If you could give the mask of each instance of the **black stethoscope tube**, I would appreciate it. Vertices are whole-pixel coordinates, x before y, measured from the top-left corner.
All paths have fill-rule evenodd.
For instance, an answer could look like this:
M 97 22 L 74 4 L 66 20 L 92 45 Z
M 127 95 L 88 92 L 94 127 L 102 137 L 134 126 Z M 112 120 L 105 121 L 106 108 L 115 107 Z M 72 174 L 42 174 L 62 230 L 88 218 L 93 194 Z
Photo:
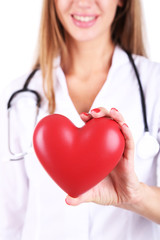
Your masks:
M 159 144 L 156 138 L 149 133 L 149 126 L 148 128 L 146 109 L 145 99 L 141 82 L 139 73 L 135 64 L 134 60 L 132 56 L 128 51 L 124 50 L 128 56 L 130 62 L 132 66 L 138 83 L 140 95 L 142 110 L 144 125 L 144 133 L 138 144 L 137 153 L 139 157 L 145 159 L 149 159 L 157 154 L 160 148 Z M 23 157 L 31 151 L 29 150 L 22 153 L 13 153 L 10 148 L 10 115 L 11 103 L 14 97 L 20 93 L 25 92 L 29 92 L 35 95 L 36 99 L 37 113 L 36 112 L 35 124 L 36 124 L 40 106 L 41 98 L 38 92 L 29 88 L 28 86 L 35 73 L 40 69 L 36 68 L 30 73 L 25 82 L 23 88 L 13 93 L 8 101 L 7 107 L 8 109 L 8 125 L 9 151 L 11 156 L 10 159 L 12 161 L 21 160 L 25 158 Z
M 41 98 L 38 92 L 34 90 L 28 88 L 28 86 L 31 80 L 37 71 L 38 70 L 40 69 L 34 69 L 29 75 L 26 80 L 24 85 L 22 89 L 15 91 L 11 96 L 8 101 L 7 108 L 8 110 L 11 106 L 11 103 L 14 97 L 20 93 L 25 92 L 29 92 L 35 95 L 36 97 L 36 103 L 37 107 L 40 107 Z
M 149 132 L 149 129 L 147 121 L 146 107 L 144 94 L 140 78 L 139 73 L 136 66 L 132 56 L 129 52 L 125 51 L 126 52 L 131 63 L 135 73 L 139 86 L 139 88 L 141 100 L 142 109 L 144 122 L 144 130 L 145 132 Z

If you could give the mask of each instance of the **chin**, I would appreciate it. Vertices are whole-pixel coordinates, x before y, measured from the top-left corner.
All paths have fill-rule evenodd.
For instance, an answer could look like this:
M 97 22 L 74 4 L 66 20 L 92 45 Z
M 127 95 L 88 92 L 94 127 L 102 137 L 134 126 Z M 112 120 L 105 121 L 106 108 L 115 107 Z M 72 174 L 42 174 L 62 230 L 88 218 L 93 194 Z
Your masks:
M 80 35 L 76 35 L 75 33 L 74 37 L 72 34 L 72 39 L 78 42 L 87 42 L 96 40 L 98 37 L 94 35 L 88 35 L 85 33 L 84 33 Z

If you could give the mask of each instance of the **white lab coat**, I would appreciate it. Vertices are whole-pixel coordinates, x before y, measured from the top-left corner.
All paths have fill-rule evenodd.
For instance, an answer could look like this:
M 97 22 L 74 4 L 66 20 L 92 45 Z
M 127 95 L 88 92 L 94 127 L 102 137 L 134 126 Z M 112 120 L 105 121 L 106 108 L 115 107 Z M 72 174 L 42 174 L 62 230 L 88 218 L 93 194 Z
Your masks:
M 30 152 L 23 161 L 13 162 L 5 161 L 9 159 L 7 148 L 7 124 L 6 103 L 11 93 L 16 90 L 22 87 L 26 77 L 25 76 L 13 82 L 1 99 L 0 122 L 0 240 L 115 240 L 119 239 L 128 240 L 144 240 L 149 239 L 156 240 L 160 240 L 160 230 L 158 225 L 132 212 L 110 206 L 102 206 L 92 203 L 82 204 L 76 207 L 68 206 L 65 202 L 66 193 L 61 190 L 48 175 L 43 168 L 36 157 L 34 152 Z M 112 65 L 105 83 L 93 103 L 91 108 L 102 107 L 109 109 L 113 107 L 117 108 L 123 115 L 126 122 L 132 131 L 136 145 L 144 132 L 144 127 L 141 103 L 139 89 L 135 74 L 126 54 L 118 47 L 116 47 L 113 58 Z M 134 56 L 135 62 L 139 71 L 147 105 L 147 117 L 150 130 L 152 134 L 160 141 L 160 64 L 153 63 L 142 57 Z M 23 149 L 31 139 L 33 129 L 31 126 L 33 122 L 33 113 L 30 109 L 31 104 L 29 99 L 24 97 L 24 103 L 21 95 L 21 101 L 17 108 L 13 110 L 12 141 L 12 148 L 15 150 Z M 79 127 L 84 124 L 80 118 L 69 96 L 64 74 L 57 60 L 54 72 L 55 80 L 54 85 L 56 92 L 56 112 L 64 115 L 71 119 L 75 125 Z M 153 159 L 141 160 L 135 153 L 135 170 L 140 181 L 150 185 L 157 185 L 160 167 L 158 164 L 159 154 Z M 41 72 L 39 70 L 30 82 L 30 88 L 39 92 L 42 98 L 42 104 L 38 120 L 48 114 L 47 107 L 47 102 L 43 92 Z

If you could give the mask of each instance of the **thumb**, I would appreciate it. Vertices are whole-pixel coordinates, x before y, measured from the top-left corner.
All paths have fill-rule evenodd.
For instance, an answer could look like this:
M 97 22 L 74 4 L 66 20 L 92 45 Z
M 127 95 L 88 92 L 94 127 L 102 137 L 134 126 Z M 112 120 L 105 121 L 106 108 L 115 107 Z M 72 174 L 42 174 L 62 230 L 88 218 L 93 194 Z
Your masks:
M 67 196 L 65 200 L 65 202 L 69 205 L 76 206 L 82 203 L 88 202 L 92 201 L 91 195 L 89 190 L 88 192 L 82 194 L 76 198 L 74 198 L 68 195 Z
M 73 198 L 68 195 L 67 196 L 65 200 L 66 204 L 69 205 L 76 206 L 80 204 L 81 203 L 83 202 L 79 200 L 81 199 L 77 198 Z

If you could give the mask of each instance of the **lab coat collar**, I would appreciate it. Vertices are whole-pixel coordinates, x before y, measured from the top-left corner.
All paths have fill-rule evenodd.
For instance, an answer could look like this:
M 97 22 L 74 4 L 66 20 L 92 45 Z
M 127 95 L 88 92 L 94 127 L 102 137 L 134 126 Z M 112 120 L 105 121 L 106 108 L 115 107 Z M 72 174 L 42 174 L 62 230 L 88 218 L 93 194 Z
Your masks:
M 60 55 L 56 58 L 55 58 L 53 66 L 55 71 L 53 71 L 54 77 L 54 87 L 56 90 L 57 86 L 61 85 L 62 89 L 63 89 L 65 94 L 69 94 L 66 82 L 65 75 L 61 67 L 61 57 Z M 115 71 L 116 69 L 129 62 L 128 56 L 127 55 L 123 49 L 120 46 L 116 45 L 115 48 L 112 59 L 111 69 Z
M 128 57 L 125 51 L 124 51 L 118 44 L 115 48 L 112 59 L 112 63 L 111 67 L 114 68 L 114 69 L 119 67 L 125 64 L 126 63 L 130 62 L 129 61 Z

